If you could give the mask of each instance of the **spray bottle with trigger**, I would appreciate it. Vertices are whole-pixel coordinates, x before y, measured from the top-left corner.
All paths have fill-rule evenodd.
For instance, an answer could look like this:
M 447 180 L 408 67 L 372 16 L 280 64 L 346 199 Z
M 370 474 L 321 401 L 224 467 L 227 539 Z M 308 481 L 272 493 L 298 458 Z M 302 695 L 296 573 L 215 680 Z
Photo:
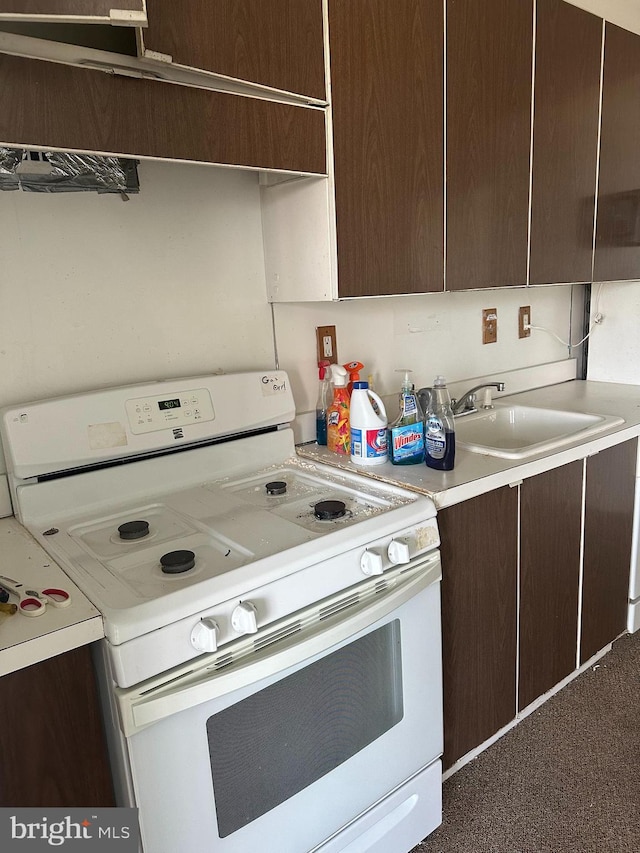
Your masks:
M 316 439 L 318 445 L 327 445 L 327 409 L 329 404 L 330 394 L 330 380 L 327 368 L 331 365 L 328 360 L 322 360 L 318 362 L 319 374 L 319 381 L 318 396 L 316 404 Z
M 332 403 L 327 410 L 327 445 L 328 449 L 342 455 L 350 455 L 350 399 L 347 387 L 348 381 L 348 374 L 344 367 L 333 363 L 330 368 L 334 390 Z

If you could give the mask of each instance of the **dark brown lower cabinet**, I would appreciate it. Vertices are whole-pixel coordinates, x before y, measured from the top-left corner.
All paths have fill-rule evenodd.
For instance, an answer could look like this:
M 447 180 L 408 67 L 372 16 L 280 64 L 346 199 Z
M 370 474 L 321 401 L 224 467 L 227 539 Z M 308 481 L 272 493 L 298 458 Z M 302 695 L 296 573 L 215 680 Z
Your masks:
M 581 460 L 524 480 L 521 486 L 520 529 L 520 590 L 518 710 L 522 710 L 572 672 L 577 666 L 576 661 L 580 557 L 583 464 Z
M 524 480 L 519 487 L 504 487 L 438 512 L 443 573 L 442 590 L 444 713 L 444 763 L 445 769 L 494 735 L 521 711 L 576 670 L 579 647 L 581 665 L 625 630 L 632 535 L 637 440 L 631 440 L 596 454 Z M 582 590 L 580 586 L 581 548 L 583 552 Z M 580 594 L 582 621 L 578 631 Z M 584 527 L 582 522 L 583 492 L 585 504 Z
M 602 451 L 587 459 L 582 617 L 580 661 L 582 664 L 626 629 L 629 576 L 631 552 L 637 440 L 633 439 Z
M 518 494 L 516 488 L 505 487 L 440 511 L 438 515 L 443 573 L 442 590 L 444 694 L 444 766 L 448 767 L 465 754 L 488 738 L 514 718 L 516 705 L 515 688 L 517 596 L 517 528 Z
M 96 686 L 89 647 L 85 646 L 4 676 L 0 680 L 0 807 L 76 807 L 86 806 L 107 807 L 115 805 Z

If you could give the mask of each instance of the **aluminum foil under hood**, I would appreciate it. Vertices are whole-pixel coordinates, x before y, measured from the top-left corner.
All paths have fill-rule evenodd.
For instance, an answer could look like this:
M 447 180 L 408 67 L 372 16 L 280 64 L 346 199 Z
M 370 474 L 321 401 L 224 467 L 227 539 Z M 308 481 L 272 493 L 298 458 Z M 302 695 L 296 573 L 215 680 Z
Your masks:
M 139 192 L 137 161 L 121 158 L 59 152 L 37 152 L 24 149 L 0 147 L 0 190 L 18 190 L 47 193 L 92 191 L 100 193 L 119 193 L 124 196 Z

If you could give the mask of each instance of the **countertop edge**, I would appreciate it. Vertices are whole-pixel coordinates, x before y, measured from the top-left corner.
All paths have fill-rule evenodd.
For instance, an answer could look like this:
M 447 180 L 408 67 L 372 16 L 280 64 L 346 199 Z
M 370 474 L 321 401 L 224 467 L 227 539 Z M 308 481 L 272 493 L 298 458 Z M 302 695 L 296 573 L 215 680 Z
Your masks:
M 104 635 L 102 616 L 98 615 L 80 622 L 34 638 L 2 650 L 0 654 L 0 676 L 6 675 L 10 673 L 102 639 Z
M 523 480 L 595 454 L 608 448 L 640 436 L 640 386 L 634 386 L 585 380 L 574 380 L 501 398 L 502 403 L 509 399 L 543 408 L 563 407 L 571 410 L 622 417 L 624 422 L 592 437 L 524 460 L 511 460 L 475 453 L 459 447 L 456 454 L 456 465 L 453 472 L 436 472 L 424 465 L 408 466 L 395 466 L 390 463 L 373 467 L 362 467 L 315 444 L 299 445 L 296 450 L 300 457 L 356 473 L 426 495 L 432 499 L 438 510 L 457 504 L 505 486 L 514 486 Z

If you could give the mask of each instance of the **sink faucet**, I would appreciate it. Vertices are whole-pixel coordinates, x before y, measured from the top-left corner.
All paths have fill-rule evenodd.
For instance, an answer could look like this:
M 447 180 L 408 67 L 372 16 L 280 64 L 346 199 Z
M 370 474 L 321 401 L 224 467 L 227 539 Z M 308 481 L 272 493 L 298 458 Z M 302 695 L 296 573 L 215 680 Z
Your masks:
M 467 414 L 477 411 L 475 403 L 475 395 L 479 390 L 487 388 L 495 388 L 499 391 L 504 391 L 505 387 L 504 382 L 494 382 L 492 383 L 485 383 L 475 386 L 469 390 L 459 399 L 452 399 L 452 411 L 455 416 Z M 491 404 L 483 406 L 483 408 L 494 408 Z

